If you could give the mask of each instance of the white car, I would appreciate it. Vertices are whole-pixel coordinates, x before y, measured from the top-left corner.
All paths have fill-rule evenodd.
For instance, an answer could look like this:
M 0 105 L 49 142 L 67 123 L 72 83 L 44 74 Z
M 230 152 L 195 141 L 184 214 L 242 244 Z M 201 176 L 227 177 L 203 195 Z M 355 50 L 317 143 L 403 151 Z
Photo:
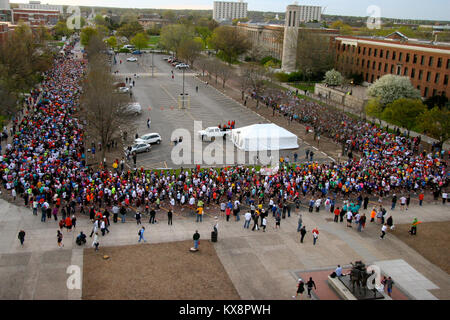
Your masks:
M 128 93 L 130 90 L 130 88 L 128 87 L 119 87 L 117 90 L 118 93 Z
M 124 45 L 123 48 L 125 49 L 134 50 L 135 46 L 133 45 Z
M 139 115 L 142 113 L 142 109 L 141 105 L 137 102 L 133 102 L 135 103 L 131 103 L 126 106 L 125 105 L 124 112 L 128 114 Z
M 189 68 L 189 65 L 187 64 L 182 63 L 175 66 L 176 69 L 181 69 L 185 68 L 185 69 Z
M 132 62 L 136 62 L 138 59 L 135 57 L 130 57 L 126 59 L 128 60 L 126 61 Z
M 161 138 L 160 134 L 156 133 L 150 133 L 146 134 L 137 139 L 135 139 L 135 143 L 145 143 L 152 144 L 157 143 L 155 144 L 160 144 L 162 139 Z
M 225 138 L 225 136 L 231 133 L 231 129 L 223 130 L 218 127 L 209 127 L 203 130 L 199 131 L 198 132 L 199 136 L 200 136 L 202 141 L 206 139 L 205 138 L 212 140 L 216 139 L 217 137 L 221 137 Z

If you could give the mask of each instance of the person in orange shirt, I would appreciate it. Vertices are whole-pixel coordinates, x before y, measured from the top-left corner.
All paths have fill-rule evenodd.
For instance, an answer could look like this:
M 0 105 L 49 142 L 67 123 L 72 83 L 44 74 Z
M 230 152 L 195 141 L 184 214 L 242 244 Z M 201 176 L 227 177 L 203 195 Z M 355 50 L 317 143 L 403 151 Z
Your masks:
M 340 209 L 338 206 L 334 211 L 334 222 L 337 223 L 338 223 L 338 221 L 340 213 Z
M 374 207 L 371 212 L 370 216 L 371 218 L 370 222 L 374 222 L 374 220 L 376 216 L 376 212 L 375 207 Z

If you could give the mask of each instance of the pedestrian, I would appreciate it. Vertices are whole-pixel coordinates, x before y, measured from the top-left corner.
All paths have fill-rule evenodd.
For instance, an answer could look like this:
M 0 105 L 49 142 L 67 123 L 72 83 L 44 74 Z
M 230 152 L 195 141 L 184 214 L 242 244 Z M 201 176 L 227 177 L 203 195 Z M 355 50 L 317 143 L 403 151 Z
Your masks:
M 249 228 L 249 227 L 251 220 L 252 216 L 250 212 L 246 212 L 244 216 L 245 217 L 244 228 L 250 229 Z
M 280 228 L 281 218 L 279 212 L 276 216 L 276 220 L 275 218 L 276 222 L 275 229 L 279 229 Z
M 71 221 L 72 219 L 72 225 L 75 230 L 76 227 L 76 223 L 77 219 L 76 219 L 75 215 L 72 215 Z
M 135 216 L 137 225 L 141 224 L 141 213 L 138 211 L 137 210 Z
M 387 289 L 388 296 L 391 297 L 393 285 L 394 285 L 394 282 L 391 277 L 387 277 L 389 278 L 385 280 L 385 283 L 383 283 L 384 285 Z
M 139 237 L 138 242 L 140 243 L 142 239 L 145 243 L 146 241 L 146 239 L 144 237 L 145 228 L 143 225 L 142 228 L 138 231 L 138 235 Z
M 299 280 L 298 278 L 297 290 L 296 295 L 291 297 L 294 299 L 296 299 L 300 293 L 301 296 L 305 290 L 304 285 L 305 285 L 301 278 Z
M 421 206 L 423 205 L 424 195 L 423 190 L 421 193 L 420 191 L 419 198 L 419 205 Z
M 194 245 L 194 249 L 197 250 L 198 250 L 199 245 L 200 233 L 199 235 L 198 230 L 196 230 L 193 236 Z
M 18 234 L 18 239 L 19 239 L 22 246 L 23 246 L 25 238 L 25 234 L 26 234 L 24 230 L 20 230 Z
M 375 218 L 377 214 L 375 207 L 374 206 L 371 212 L 370 217 L 371 218 L 370 222 L 374 222 L 375 220 Z
M 318 239 L 319 232 L 317 228 L 317 227 L 312 230 L 313 238 L 313 245 L 315 245 Z
M 369 198 L 367 194 L 364 198 L 363 206 L 364 210 L 367 210 L 368 205 L 369 201 Z
M 380 235 L 380 239 L 384 239 L 384 237 L 386 233 L 387 228 L 387 224 L 386 223 L 384 224 L 383 225 L 381 229 L 382 234 Z
M 70 232 L 72 228 L 72 218 L 71 220 L 70 216 L 67 216 L 65 220 L 65 226 L 67 230 L 67 232 Z
M 147 120 L 147 125 L 148 129 L 150 129 L 151 121 L 149 117 Z
M 124 206 L 121 206 L 120 210 L 121 218 L 121 222 L 124 223 L 125 223 L 126 217 L 126 210 Z
M 297 232 L 301 232 L 300 231 L 302 227 L 302 214 L 299 215 L 298 223 Z
M 349 210 L 347 213 L 347 227 L 348 227 L 352 228 L 352 224 L 353 216 L 352 212 Z
M 65 220 L 61 219 L 58 224 L 61 231 L 64 227 L 65 225 Z
M 403 194 L 400 198 L 401 210 L 402 211 L 404 211 L 406 206 L 406 198 Z
M 57 230 L 57 243 L 58 247 L 62 248 L 63 247 L 65 246 L 62 244 L 63 234 L 59 231 L 61 230 Z
M 448 197 L 448 193 L 444 191 L 442 191 L 442 204 L 445 205 L 448 200 L 447 201 Z
M 172 212 L 169 208 L 168 215 L 168 225 L 172 225 Z
M 416 235 L 417 231 L 417 225 L 421 223 L 422 222 L 419 222 L 417 218 L 414 218 L 411 228 L 409 232 L 412 235 Z
M 92 231 L 91 232 L 90 236 L 91 238 L 93 234 L 96 233 L 97 233 L 99 225 L 98 220 L 95 220 L 94 224 L 93 225 Z
M 265 232 L 267 224 L 267 220 L 265 216 L 264 218 L 263 216 L 262 223 L 263 232 Z
M 386 222 L 387 226 L 392 230 L 394 229 L 394 224 L 392 215 L 391 215 L 387 218 Z
M 365 214 L 363 213 L 360 218 L 359 220 L 358 229 L 357 229 L 360 233 L 362 230 L 362 228 L 365 228 L 366 218 Z
M 259 211 L 256 211 L 253 217 L 254 223 L 254 227 L 253 225 L 252 231 L 255 231 L 255 228 L 257 232 L 259 229 L 258 225 L 259 215 Z
M 396 205 L 397 199 L 397 197 L 395 193 L 393 194 L 392 203 L 391 210 L 394 210 Z
M 309 298 L 313 298 L 311 296 L 311 292 L 313 288 L 313 286 L 316 291 L 317 289 L 315 283 L 312 278 L 311 276 L 308 282 L 307 281 L 308 296 Z
M 303 226 L 300 231 L 301 237 L 300 242 L 303 243 L 303 240 L 307 232 L 305 226 Z
M 149 222 L 150 224 L 154 224 L 156 220 L 155 221 L 156 212 L 153 207 L 150 211 L 150 217 Z
M 334 222 L 337 223 L 338 223 L 339 219 L 340 212 L 340 208 L 338 206 L 334 211 Z
M 95 251 L 98 251 L 99 243 L 98 236 L 98 232 L 96 232 L 94 236 L 93 243 L 92 242 L 92 247 L 95 247 Z
M 197 216 L 196 222 L 200 222 L 198 221 L 202 222 L 203 211 L 203 207 L 198 207 L 196 211 L 197 215 Z M 229 218 L 229 213 L 228 215 L 228 220 Z
M 199 89 L 197 85 L 196 87 L 196 93 L 198 93 L 198 89 Z

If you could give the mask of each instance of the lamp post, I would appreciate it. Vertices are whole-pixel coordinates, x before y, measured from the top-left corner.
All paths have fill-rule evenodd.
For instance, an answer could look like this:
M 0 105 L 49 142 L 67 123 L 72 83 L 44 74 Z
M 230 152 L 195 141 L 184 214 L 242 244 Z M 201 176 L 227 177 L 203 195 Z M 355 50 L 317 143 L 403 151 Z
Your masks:
M 183 69 L 183 86 L 182 101 L 182 109 L 184 109 L 185 88 L 185 68 L 181 68 Z

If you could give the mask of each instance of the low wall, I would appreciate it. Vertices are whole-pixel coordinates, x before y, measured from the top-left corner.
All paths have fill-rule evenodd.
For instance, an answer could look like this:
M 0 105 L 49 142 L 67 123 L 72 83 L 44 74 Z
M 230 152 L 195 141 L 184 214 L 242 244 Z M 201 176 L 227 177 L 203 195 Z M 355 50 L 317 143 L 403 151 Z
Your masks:
M 348 95 L 341 91 L 326 86 L 322 84 L 316 84 L 314 94 L 318 96 L 325 97 L 334 102 L 344 106 L 350 109 L 354 112 L 359 113 L 363 110 L 363 108 L 366 103 L 366 101 L 354 96 Z

